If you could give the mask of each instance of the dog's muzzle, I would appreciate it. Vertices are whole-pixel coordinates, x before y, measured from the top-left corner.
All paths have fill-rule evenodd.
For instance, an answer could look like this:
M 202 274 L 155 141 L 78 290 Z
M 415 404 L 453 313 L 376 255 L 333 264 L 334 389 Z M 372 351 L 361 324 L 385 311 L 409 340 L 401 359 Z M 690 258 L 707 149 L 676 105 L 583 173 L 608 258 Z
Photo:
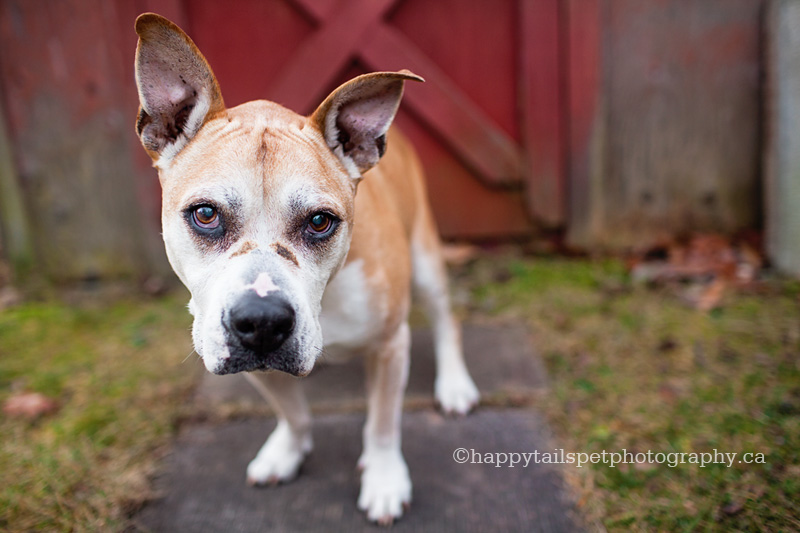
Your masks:
M 217 373 L 223 374 L 254 370 L 273 369 L 293 373 L 297 372 L 297 361 L 282 349 L 294 332 L 296 320 L 294 308 L 281 294 L 269 294 L 263 297 L 252 291 L 240 298 L 223 319 L 230 350 L 230 357 L 223 364 Z

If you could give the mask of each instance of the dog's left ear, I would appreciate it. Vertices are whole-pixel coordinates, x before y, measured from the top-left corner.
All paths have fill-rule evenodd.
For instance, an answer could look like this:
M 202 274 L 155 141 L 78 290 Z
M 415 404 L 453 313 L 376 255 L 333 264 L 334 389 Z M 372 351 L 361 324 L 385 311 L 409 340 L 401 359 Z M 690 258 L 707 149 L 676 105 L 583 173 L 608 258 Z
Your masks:
M 328 145 L 340 159 L 353 177 L 358 177 L 376 164 L 385 152 L 385 136 L 394 118 L 401 99 L 405 80 L 424 81 L 423 79 L 407 70 L 396 72 L 378 72 L 359 76 L 347 82 L 332 92 L 310 117 L 311 122 L 321 131 Z

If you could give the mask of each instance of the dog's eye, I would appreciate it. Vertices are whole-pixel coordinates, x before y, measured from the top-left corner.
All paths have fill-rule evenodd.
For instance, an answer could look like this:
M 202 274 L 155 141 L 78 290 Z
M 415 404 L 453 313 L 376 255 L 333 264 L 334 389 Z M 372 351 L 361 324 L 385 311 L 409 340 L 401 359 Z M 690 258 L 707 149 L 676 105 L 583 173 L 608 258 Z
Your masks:
M 308 227 L 312 232 L 317 234 L 326 232 L 330 227 L 332 222 L 330 218 L 326 215 L 322 213 L 318 213 L 312 217 L 309 221 Z
M 333 216 L 322 212 L 320 212 L 313 215 L 309 218 L 305 229 L 306 233 L 313 237 L 318 238 L 326 237 L 332 233 L 338 221 Z
M 206 229 L 214 229 L 220 226 L 220 221 L 218 213 L 216 209 L 210 206 L 202 206 L 195 208 L 192 212 L 192 217 L 193 221 L 199 228 Z

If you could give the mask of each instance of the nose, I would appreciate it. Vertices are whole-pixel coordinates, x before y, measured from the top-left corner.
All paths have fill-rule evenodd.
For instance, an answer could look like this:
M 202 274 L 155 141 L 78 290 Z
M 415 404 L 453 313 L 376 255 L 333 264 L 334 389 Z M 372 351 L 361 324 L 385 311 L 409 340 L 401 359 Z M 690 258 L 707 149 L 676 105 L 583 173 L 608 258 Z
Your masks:
M 273 294 L 262 297 L 252 291 L 239 300 L 229 312 L 228 329 L 244 348 L 263 354 L 276 350 L 289 338 L 295 328 L 295 312 L 287 300 L 281 296 Z

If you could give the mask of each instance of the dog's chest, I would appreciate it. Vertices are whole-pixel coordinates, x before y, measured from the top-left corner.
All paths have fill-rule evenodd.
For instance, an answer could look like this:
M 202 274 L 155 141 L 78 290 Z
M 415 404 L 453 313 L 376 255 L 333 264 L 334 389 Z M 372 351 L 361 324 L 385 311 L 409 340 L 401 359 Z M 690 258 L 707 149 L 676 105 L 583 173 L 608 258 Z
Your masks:
M 362 261 L 354 261 L 344 267 L 328 285 L 322 299 L 322 311 L 320 317 L 325 353 L 324 360 L 331 362 L 342 361 L 359 354 L 380 336 L 385 313 L 380 307 L 366 280 Z

